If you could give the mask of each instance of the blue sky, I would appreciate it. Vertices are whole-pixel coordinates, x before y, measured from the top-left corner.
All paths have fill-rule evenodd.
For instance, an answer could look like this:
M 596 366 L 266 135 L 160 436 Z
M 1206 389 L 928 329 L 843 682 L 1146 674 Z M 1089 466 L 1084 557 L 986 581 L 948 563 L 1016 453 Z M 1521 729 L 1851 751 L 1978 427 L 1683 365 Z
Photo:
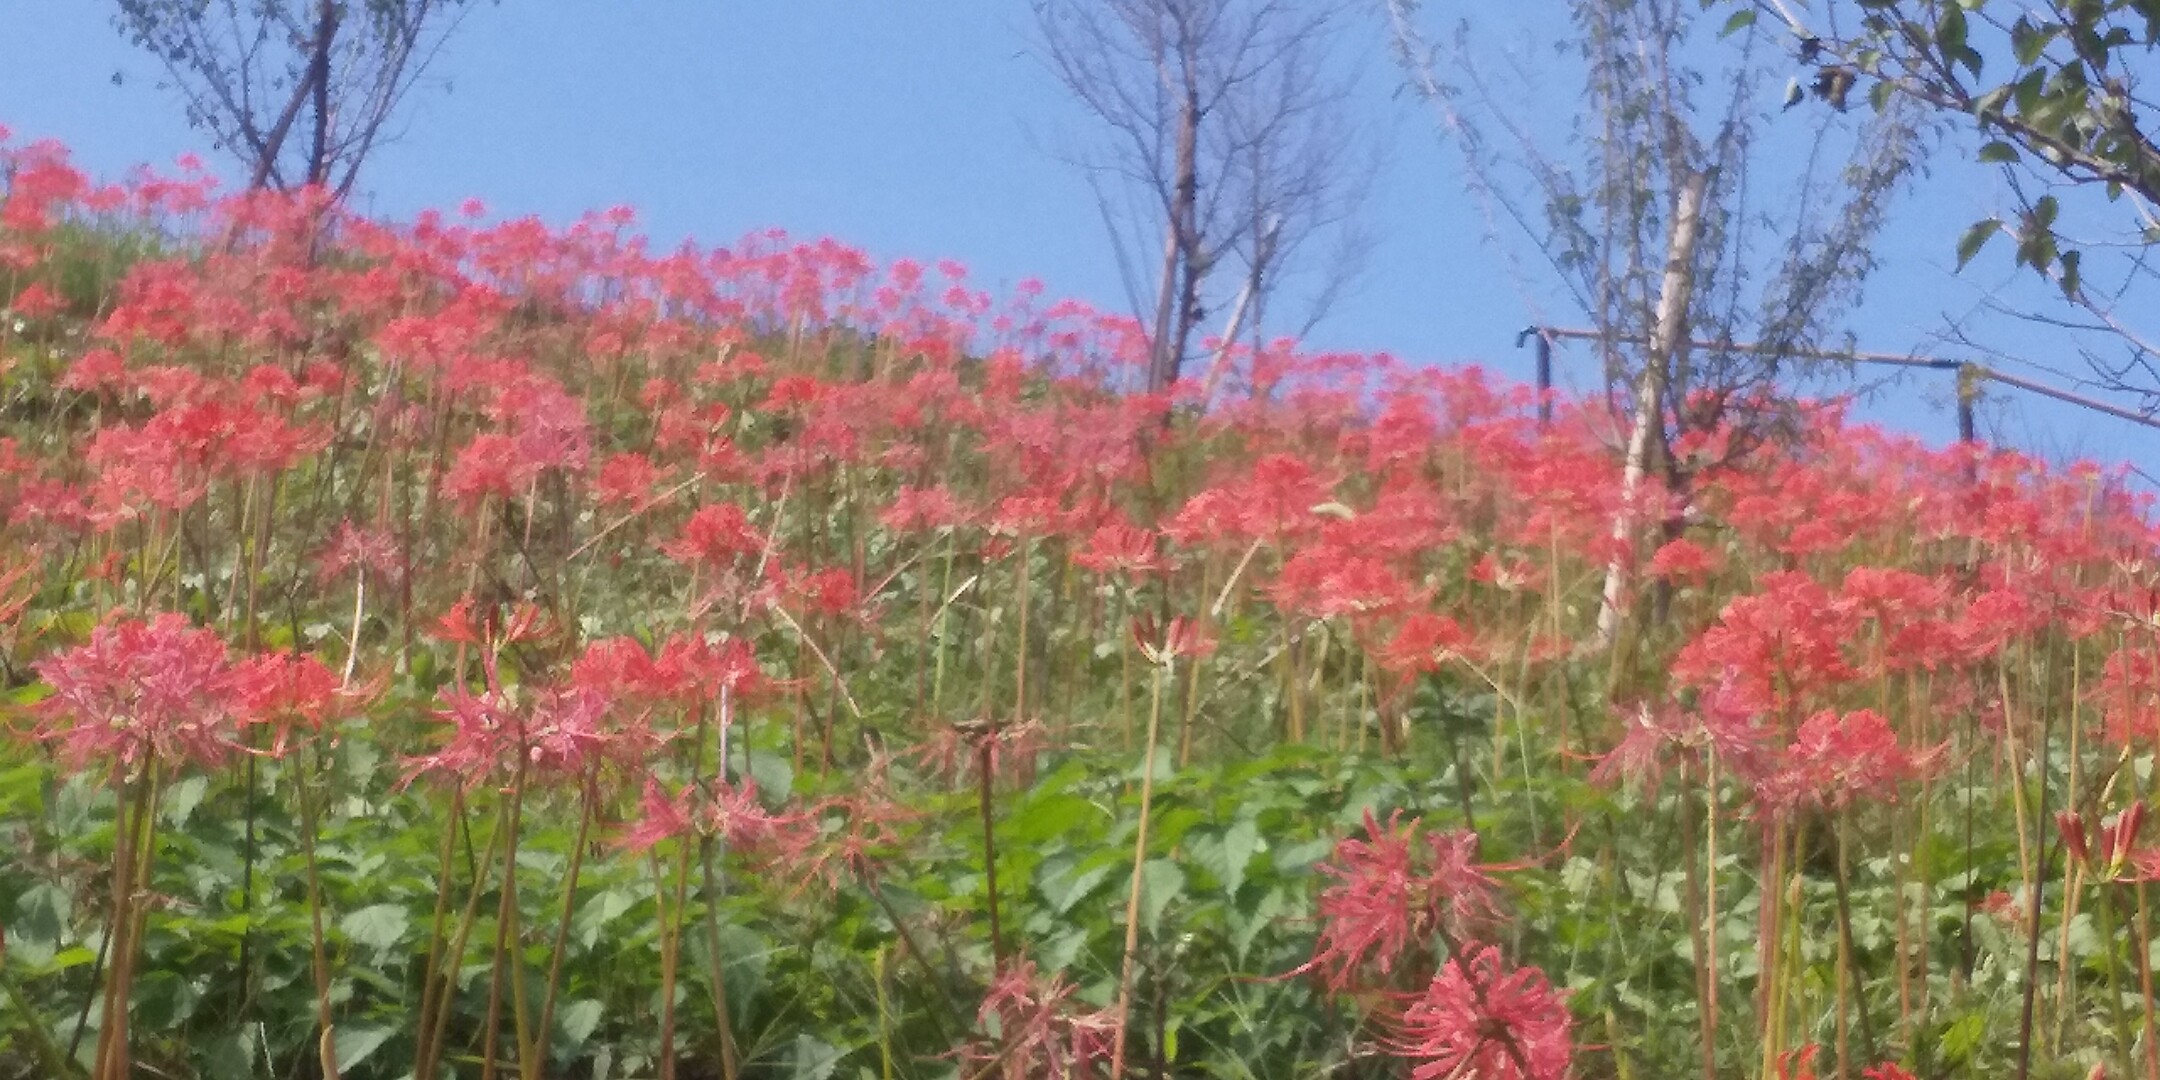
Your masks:
M 661 246 L 688 236 L 713 245 L 774 225 L 803 238 L 831 236 L 882 257 L 958 258 L 989 288 L 1040 276 L 1053 293 L 1119 308 L 1124 294 L 1089 186 L 1060 155 L 1088 125 L 1034 54 L 1032 18 L 1020 0 L 644 0 L 610 3 L 524 1 L 476 7 L 404 114 L 401 137 L 381 150 L 362 180 L 362 206 L 393 217 L 478 196 L 498 215 L 567 220 L 584 210 L 627 203 Z M 1536 319 L 1579 323 L 1515 235 L 1505 235 L 1521 274 L 1485 240 L 1486 221 L 1465 188 L 1459 155 L 1439 138 L 1429 113 L 1402 95 L 1377 23 L 1359 23 L 1343 43 L 1364 72 L 1355 115 L 1383 157 L 1365 215 L 1378 240 L 1357 287 L 1309 339 L 1317 347 L 1391 352 L 1413 362 L 1476 363 L 1526 379 L 1530 361 L 1514 334 Z M 107 4 L 90 0 L 0 0 L 10 39 L 0 50 L 0 121 L 22 138 L 58 137 L 102 175 L 208 147 L 158 85 L 160 68 L 111 29 Z M 1862 347 L 1895 353 L 1919 348 L 1991 293 L 2043 308 L 2047 300 L 1998 256 L 1952 273 L 1956 232 L 2002 203 L 1990 175 L 1947 156 L 1901 204 L 1878 252 L 1883 264 L 1853 325 Z M 2157 434 L 2102 417 L 2012 398 L 1989 413 L 1998 438 L 2045 452 L 2150 460 Z M 1862 413 L 1940 443 L 1953 436 L 1947 379 L 1919 376 L 1882 392 Z M 1972 324 L 1984 339 L 2075 373 L 2081 368 L 2060 335 L 1997 317 Z M 1540 22 L 1563 17 L 1557 0 L 1528 0 L 1489 31 L 1500 48 L 1537 62 Z M 1569 86 L 1526 110 L 1566 108 Z

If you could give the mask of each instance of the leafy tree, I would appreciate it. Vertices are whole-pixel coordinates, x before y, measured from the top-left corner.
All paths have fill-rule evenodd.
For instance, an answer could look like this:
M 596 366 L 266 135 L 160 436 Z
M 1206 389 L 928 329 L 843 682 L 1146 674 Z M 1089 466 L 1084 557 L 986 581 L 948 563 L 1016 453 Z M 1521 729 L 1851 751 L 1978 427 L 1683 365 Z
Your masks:
M 205 130 L 250 171 L 250 187 L 285 190 L 311 184 L 328 188 L 341 198 L 350 192 L 367 157 L 384 136 L 386 125 L 469 10 L 469 0 L 118 0 L 114 23 L 127 37 L 162 61 L 172 87 L 183 99 L 190 124 Z
M 2144 395 L 2147 410 L 2160 406 L 2160 345 L 2146 316 L 2156 282 L 2150 246 L 2160 239 L 2160 146 L 2149 129 L 2155 105 L 2148 82 L 2160 69 L 2160 4 L 2147 0 L 2056 0 L 2015 6 L 1983 0 L 1836 0 L 1824 7 L 1799 9 L 1779 0 L 1750 0 L 1734 6 L 1733 21 L 1761 20 L 1785 28 L 1818 93 L 1862 93 L 1879 111 L 1913 103 L 1967 118 L 1983 137 L 1976 158 L 2003 171 L 2011 194 L 2011 209 L 1973 224 L 1957 243 L 1959 265 L 1971 261 L 1998 233 L 2011 238 L 2016 263 L 2048 279 L 2082 315 L 2071 321 L 2045 317 L 2072 330 L 2102 330 L 2113 345 L 2085 352 L 2103 385 Z
M 1623 512 L 1614 524 L 1615 540 L 1631 540 L 1630 519 L 1657 481 L 1672 495 L 1663 525 L 1664 539 L 1677 538 L 1687 518 L 1688 493 L 1705 473 L 1792 429 L 1794 416 L 1782 381 L 1814 369 L 1808 357 L 1831 345 L 1875 263 L 1871 250 L 1893 196 L 1921 160 L 1917 109 L 1889 108 L 1859 129 L 1793 122 L 1763 108 L 1765 94 L 1785 73 L 1771 37 L 1738 20 L 1735 52 L 1712 49 L 1718 30 L 1691 0 L 1578 1 L 1567 6 L 1575 29 L 1558 54 L 1581 67 L 1585 100 L 1571 121 L 1529 115 L 1521 103 L 1538 99 L 1551 74 L 1543 71 L 1508 84 L 1465 25 L 1444 47 L 1426 37 L 1416 0 L 1388 0 L 1394 43 L 1411 89 L 1435 108 L 1442 127 L 1464 152 L 1470 187 L 1493 220 L 1510 223 L 1530 240 L 1545 272 L 1595 335 L 1614 400 L 1628 399 Z M 1616 559 L 1607 577 L 1599 629 L 1608 642 L 1622 629 L 1623 564 Z

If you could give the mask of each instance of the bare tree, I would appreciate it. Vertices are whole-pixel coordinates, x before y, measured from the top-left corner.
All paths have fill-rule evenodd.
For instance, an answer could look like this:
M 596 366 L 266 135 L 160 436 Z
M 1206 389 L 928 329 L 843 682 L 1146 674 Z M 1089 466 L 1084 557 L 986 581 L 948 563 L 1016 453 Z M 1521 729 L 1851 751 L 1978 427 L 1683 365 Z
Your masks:
M 1160 391 L 1180 379 L 1209 306 L 1232 305 L 1223 337 L 1226 346 L 1248 330 L 1256 334 L 1287 267 L 1333 241 L 1333 263 L 1308 308 L 1307 330 L 1349 275 L 1359 244 L 1350 223 L 1370 171 L 1356 163 L 1354 125 L 1347 120 L 1348 82 L 1336 74 L 1332 53 L 1345 10 L 1333 0 L 1036 0 L 1035 12 L 1050 69 L 1101 126 L 1105 136 L 1080 154 L 1115 244 L 1129 299 L 1150 335 L 1147 389 Z M 1243 267 L 1235 278 L 1218 272 L 1228 259 Z M 1160 260 L 1149 254 L 1159 237 Z
M 116 27 L 163 63 L 172 86 L 182 96 L 190 123 L 205 130 L 250 171 L 250 187 L 285 190 L 313 184 L 331 190 L 340 198 L 349 193 L 366 158 L 385 135 L 385 126 L 468 11 L 470 0 L 117 0 Z

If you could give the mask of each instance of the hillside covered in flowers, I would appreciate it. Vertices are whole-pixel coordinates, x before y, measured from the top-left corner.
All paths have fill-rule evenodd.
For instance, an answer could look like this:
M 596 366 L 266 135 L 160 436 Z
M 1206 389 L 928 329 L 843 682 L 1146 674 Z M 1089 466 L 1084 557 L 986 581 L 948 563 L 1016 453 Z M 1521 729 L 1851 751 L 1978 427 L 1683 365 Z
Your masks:
M 1627 409 L 1598 397 L 1547 402 L 1481 373 L 1361 356 L 1227 349 L 1165 396 L 1132 393 L 1147 347 L 1133 322 L 1022 289 L 992 297 L 955 264 L 877 263 L 843 244 L 758 234 L 725 249 L 654 250 L 616 210 L 557 229 L 483 210 L 375 222 L 304 196 L 224 195 L 198 170 L 99 183 L 52 144 L 0 146 L 0 1077 L 63 1077 L 1262 1078 L 2001 1077 L 2030 1045 L 2032 1076 L 2160 1076 L 2148 890 L 2160 853 L 2141 831 L 2160 749 L 2160 574 L 2149 507 L 2112 473 L 1974 447 L 1934 450 L 1812 404 L 1775 440 L 1713 430 L 1676 441 L 1667 481 L 1622 498 Z

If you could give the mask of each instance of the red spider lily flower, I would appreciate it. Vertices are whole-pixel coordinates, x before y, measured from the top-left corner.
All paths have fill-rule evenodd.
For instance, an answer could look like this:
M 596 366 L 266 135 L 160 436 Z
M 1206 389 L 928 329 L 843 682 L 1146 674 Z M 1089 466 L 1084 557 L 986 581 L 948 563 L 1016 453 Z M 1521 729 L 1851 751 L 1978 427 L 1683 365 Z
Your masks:
M 1451 616 L 1430 612 L 1416 612 L 1404 618 L 1394 636 L 1379 652 L 1377 659 L 1384 669 L 1405 674 L 1439 671 L 1450 659 L 1474 658 L 1472 634 Z
M 961 1060 L 974 1068 L 962 1070 L 972 1076 L 1023 1076 L 1045 1080 L 1082 1080 L 1100 1075 L 1100 1066 L 1112 1059 L 1117 1026 L 1113 1009 L 1081 1010 L 1072 999 L 1078 987 L 1055 975 L 1045 978 L 1030 960 L 1021 960 L 1004 968 L 988 989 L 978 1011 L 978 1023 L 985 1034 L 956 1051 Z
M 1509 969 L 1493 946 L 1471 945 L 1466 962 L 1451 957 L 1424 992 L 1404 1010 L 1385 1046 L 1393 1053 L 1413 1062 L 1412 1080 L 1561 1080 L 1568 1075 L 1573 1056 L 1572 1023 L 1563 994 L 1554 989 L 1542 971 L 1532 967 Z
M 1418 591 L 1382 560 L 1322 546 L 1299 551 L 1285 563 L 1268 589 L 1279 607 L 1313 619 L 1360 616 L 1397 611 L 1419 600 Z
M 1895 1063 L 1885 1062 L 1869 1068 L 1862 1073 L 1864 1080 L 1920 1080 L 1916 1075 Z
M 979 720 L 939 725 L 909 751 L 926 772 L 953 787 L 976 777 L 987 759 L 988 772 L 994 778 L 1017 774 L 1024 776 L 1031 773 L 1038 757 L 1052 747 L 1048 729 L 1035 719 L 1009 725 Z
M 537 465 L 524 457 L 515 438 L 507 434 L 489 432 L 477 435 L 459 451 L 443 482 L 443 491 L 469 509 L 489 497 L 512 499 L 523 493 L 540 471 Z
M 168 612 L 149 620 L 118 619 L 96 627 L 89 642 L 39 661 L 34 668 L 54 692 L 36 707 L 43 722 L 38 737 L 60 744 L 60 758 L 74 768 L 106 761 L 131 774 L 150 761 L 217 766 L 239 749 L 238 728 L 244 717 L 240 678 L 229 663 L 225 644 L 212 630 L 193 628 L 184 616 Z
M 701 507 L 688 519 L 677 539 L 660 543 L 661 550 L 673 559 L 686 564 L 705 564 L 722 567 L 730 566 L 739 558 L 755 556 L 765 549 L 765 539 L 750 524 L 747 513 L 741 506 L 733 503 L 717 503 Z
M 1654 553 L 1645 570 L 1648 577 L 1677 583 L 1699 583 L 1721 569 L 1722 560 L 1717 553 L 1683 537 L 1665 543 Z
M 397 539 L 386 532 L 360 527 L 348 520 L 339 523 L 317 558 L 317 576 L 320 581 L 329 582 L 354 569 L 377 575 L 382 580 L 399 581 L 402 569 Z
M 912 815 L 908 809 L 877 791 L 825 799 L 788 823 L 792 827 L 776 836 L 771 860 L 795 878 L 798 890 L 818 883 L 830 892 L 848 880 L 875 881 L 881 873 L 881 861 L 901 842 L 900 824 Z
M 620 838 L 625 849 L 641 853 L 664 841 L 688 835 L 712 836 L 725 844 L 730 851 L 769 855 L 776 849 L 789 850 L 796 844 L 784 841 L 790 831 L 802 826 L 802 817 L 772 814 L 763 807 L 754 781 L 715 784 L 709 791 L 704 785 L 692 784 L 671 796 L 659 780 L 646 777 L 638 821 Z
M 2136 800 L 2115 816 L 2102 821 L 2099 831 L 2099 845 L 2096 851 L 2089 842 L 2087 826 L 2083 816 L 2075 811 L 2059 811 L 2056 816 L 2057 828 L 2069 855 L 2103 881 L 2127 880 L 2126 868 L 2132 877 L 2143 877 L 2151 861 L 2150 853 L 2135 851 L 2136 841 L 2148 811 L 2144 800 Z
M 1820 1049 L 1812 1044 L 1787 1051 L 1779 1055 L 1775 1068 L 1775 1080 L 1815 1080 L 1814 1059 Z
M 1134 618 L 1132 625 L 1133 638 L 1144 656 L 1150 663 L 1167 666 L 1180 657 L 1209 655 L 1219 643 L 1197 621 L 1184 616 L 1175 616 L 1166 624 L 1158 624 L 1153 614 L 1143 614 Z
M 290 653 L 266 653 L 247 658 L 235 667 L 237 693 L 251 722 L 276 725 L 276 733 L 271 755 L 283 756 L 291 730 L 297 726 L 317 730 L 363 706 L 369 692 L 345 687 L 340 677 L 328 669 L 315 656 Z
M 902 487 L 878 518 L 885 528 L 898 532 L 924 531 L 961 526 L 969 523 L 974 516 L 948 488 L 940 486 L 927 488 Z
M 1156 544 L 1155 534 L 1119 518 L 1101 525 L 1092 532 L 1080 550 L 1073 554 L 1072 562 L 1099 575 L 1125 574 L 1139 575 L 1159 572 L 1166 566 Z
M 98 348 L 87 350 L 71 364 L 58 381 L 61 388 L 89 393 L 119 391 L 127 381 L 126 363 L 119 353 L 109 349 Z
M 1802 574 L 1782 571 L 1763 576 L 1761 593 L 1732 600 L 1715 624 L 1681 650 L 1672 665 L 1672 673 L 1682 686 L 1708 687 L 1724 680 L 1738 683 L 1749 696 L 1777 707 L 1857 677 L 1844 655 L 1844 644 L 1853 637 L 1858 619 L 1819 584 Z
M 1817 712 L 1802 723 L 1786 753 L 1786 767 L 1760 784 L 1758 794 L 1771 804 L 1784 806 L 1803 800 L 1836 809 L 1862 799 L 1895 800 L 1899 785 L 1918 776 L 1932 762 L 1933 752 L 1915 754 L 1900 745 L 1887 720 L 1872 710 L 1863 709 L 1841 714 L 1828 710 Z
M 649 498 L 662 473 L 646 455 L 637 453 L 616 453 L 603 460 L 594 482 L 595 496 L 602 505 L 640 507 Z
M 1466 830 L 1428 833 L 1422 860 L 1415 841 L 1421 823 L 1414 818 L 1406 827 L 1398 810 L 1383 830 L 1369 810 L 1365 816 L 1365 838 L 1348 837 L 1338 844 L 1330 861 L 1318 870 L 1334 881 L 1321 892 L 1317 907 L 1322 926 L 1314 957 L 1292 974 L 1318 972 L 1332 990 L 1361 986 L 1367 967 L 1386 977 L 1399 964 L 1410 966 L 1414 948 L 1422 950 L 1437 932 L 1459 939 L 1497 919 L 1496 884 L 1483 866 L 1474 862 L 1477 836 Z

